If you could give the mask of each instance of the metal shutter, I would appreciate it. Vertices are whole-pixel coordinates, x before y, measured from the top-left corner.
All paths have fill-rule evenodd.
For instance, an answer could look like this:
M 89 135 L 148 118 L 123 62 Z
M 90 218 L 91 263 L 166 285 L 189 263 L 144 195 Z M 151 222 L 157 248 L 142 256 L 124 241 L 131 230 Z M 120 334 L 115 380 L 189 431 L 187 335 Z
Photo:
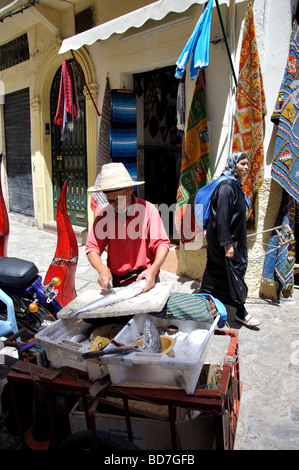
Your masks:
M 6 154 L 8 183 L 9 201 L 10 211 L 29 216 L 34 216 L 33 192 L 32 187 L 31 147 L 30 103 L 29 94 L 29 88 L 5 95 L 4 115 L 5 131 Z

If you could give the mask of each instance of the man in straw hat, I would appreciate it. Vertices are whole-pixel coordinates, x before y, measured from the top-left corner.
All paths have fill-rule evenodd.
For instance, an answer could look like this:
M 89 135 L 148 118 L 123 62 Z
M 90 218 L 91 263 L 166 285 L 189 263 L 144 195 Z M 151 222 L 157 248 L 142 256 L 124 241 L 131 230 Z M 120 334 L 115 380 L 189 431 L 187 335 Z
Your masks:
M 110 163 L 103 166 L 101 171 L 100 188 L 93 187 L 88 190 L 94 192 L 103 192 L 106 196 L 108 204 L 96 218 L 86 243 L 86 253 L 91 264 L 98 273 L 98 282 L 102 288 L 107 289 L 108 285 L 115 286 L 125 285 L 133 280 L 144 278 L 147 280 L 144 291 L 150 290 L 155 284 L 160 269 L 168 254 L 170 242 L 157 208 L 150 202 L 137 198 L 133 193 L 133 186 L 144 184 L 144 181 L 133 181 L 129 173 L 122 163 Z M 107 266 L 101 261 L 101 255 L 107 247 Z

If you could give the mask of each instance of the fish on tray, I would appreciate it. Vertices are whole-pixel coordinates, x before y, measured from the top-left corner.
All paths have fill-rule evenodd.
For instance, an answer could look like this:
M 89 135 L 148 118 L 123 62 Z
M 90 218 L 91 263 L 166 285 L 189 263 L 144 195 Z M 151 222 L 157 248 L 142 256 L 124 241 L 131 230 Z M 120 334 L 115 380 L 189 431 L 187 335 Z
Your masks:
M 126 355 L 132 352 L 142 352 L 161 353 L 162 347 L 160 336 L 158 331 L 155 326 L 151 320 L 147 319 L 145 322 L 143 330 L 143 343 L 138 347 L 134 342 L 130 344 L 126 345 L 118 342 L 113 339 L 110 341 L 117 347 L 106 350 L 104 349 L 96 351 L 90 351 L 82 354 L 82 359 L 87 359 L 98 358 L 105 355 L 113 354 Z
M 72 318 L 78 314 L 85 313 L 90 311 L 99 309 L 110 305 L 128 300 L 140 294 L 143 290 L 146 284 L 146 279 L 141 279 L 128 285 L 115 290 L 109 294 L 104 296 L 93 302 L 81 308 L 76 311 L 70 313 L 69 317 Z

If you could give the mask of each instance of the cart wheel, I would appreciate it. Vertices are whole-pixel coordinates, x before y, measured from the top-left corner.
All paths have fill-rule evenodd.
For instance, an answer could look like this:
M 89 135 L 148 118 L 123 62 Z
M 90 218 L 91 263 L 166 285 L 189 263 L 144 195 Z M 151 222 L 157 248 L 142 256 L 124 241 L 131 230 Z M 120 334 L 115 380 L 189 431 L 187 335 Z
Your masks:
M 98 451 L 125 450 L 141 450 L 129 441 L 123 438 L 113 434 L 101 431 L 96 431 L 97 439 Z M 58 446 L 58 450 L 93 450 L 93 445 L 92 432 L 89 430 L 77 432 L 71 435 L 67 438 Z

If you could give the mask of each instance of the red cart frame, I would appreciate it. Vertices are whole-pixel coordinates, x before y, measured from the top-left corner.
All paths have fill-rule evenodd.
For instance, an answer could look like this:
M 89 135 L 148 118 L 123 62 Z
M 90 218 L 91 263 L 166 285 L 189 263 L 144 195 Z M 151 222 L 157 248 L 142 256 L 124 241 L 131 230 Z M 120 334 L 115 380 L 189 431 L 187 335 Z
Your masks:
M 123 399 L 128 436 L 129 441 L 133 441 L 129 407 L 128 400 L 138 400 L 168 406 L 172 445 L 173 450 L 178 448 L 175 419 L 177 406 L 216 415 L 216 449 L 233 450 L 234 446 L 241 395 L 242 385 L 240 380 L 238 330 L 228 329 L 230 330 L 216 330 L 214 335 L 226 335 L 230 337 L 228 349 L 223 365 L 220 379 L 217 388 L 212 390 L 206 389 L 196 389 L 193 395 L 187 395 L 183 389 L 177 389 L 115 386 L 110 385 L 102 390 L 94 399 L 89 410 L 87 397 L 90 393 L 90 388 L 93 384 L 89 381 L 76 378 L 63 374 L 53 380 L 46 378 L 46 369 L 27 362 L 19 361 L 11 366 L 11 370 L 7 375 L 8 382 L 20 438 L 23 443 L 29 445 L 23 429 L 14 387 L 20 382 L 39 385 L 45 390 L 46 397 L 49 408 L 52 437 L 55 438 L 56 432 L 55 414 L 52 408 L 52 403 L 49 393 L 50 389 L 65 390 L 81 393 L 85 415 L 87 428 L 91 430 L 93 439 L 93 448 L 97 450 L 96 425 L 96 411 L 101 399 L 105 396 L 116 397 Z

